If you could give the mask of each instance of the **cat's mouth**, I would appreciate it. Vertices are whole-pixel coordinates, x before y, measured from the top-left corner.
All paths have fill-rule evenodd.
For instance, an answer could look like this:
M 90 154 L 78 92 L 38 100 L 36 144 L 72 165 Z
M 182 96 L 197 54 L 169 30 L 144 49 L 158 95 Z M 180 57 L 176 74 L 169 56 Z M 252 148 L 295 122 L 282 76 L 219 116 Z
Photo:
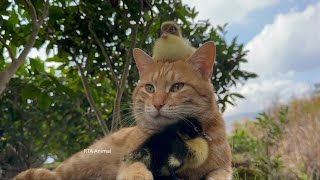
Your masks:
M 166 116 L 159 113 L 153 118 L 156 119 L 161 119 L 166 118 L 164 119 L 168 119 L 170 118 Z
M 159 111 L 153 111 L 150 113 L 149 114 L 152 118 L 156 120 L 165 119 L 169 119 L 171 118 L 167 116 L 165 112 Z

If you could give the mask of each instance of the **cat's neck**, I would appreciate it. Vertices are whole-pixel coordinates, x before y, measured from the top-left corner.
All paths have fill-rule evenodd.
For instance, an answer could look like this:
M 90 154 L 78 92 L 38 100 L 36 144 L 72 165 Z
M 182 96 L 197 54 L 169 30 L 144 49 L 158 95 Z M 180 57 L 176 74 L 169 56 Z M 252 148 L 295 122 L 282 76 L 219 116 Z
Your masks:
M 148 134 L 152 134 L 161 130 L 161 128 L 157 128 L 146 125 L 144 125 L 138 124 L 137 127 L 138 128 L 144 133 Z

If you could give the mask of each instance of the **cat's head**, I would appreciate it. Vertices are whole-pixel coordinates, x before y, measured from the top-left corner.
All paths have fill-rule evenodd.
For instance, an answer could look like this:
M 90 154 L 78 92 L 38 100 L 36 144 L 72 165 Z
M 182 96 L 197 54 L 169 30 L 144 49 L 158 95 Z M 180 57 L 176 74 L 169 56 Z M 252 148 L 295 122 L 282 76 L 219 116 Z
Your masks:
M 140 49 L 134 49 L 133 54 L 135 61 L 139 71 L 140 81 L 135 89 L 133 93 L 133 110 L 137 125 L 146 128 L 151 128 L 158 129 L 170 124 L 182 118 L 192 116 L 197 117 L 200 121 L 204 121 L 207 119 L 212 119 L 212 112 L 216 105 L 213 88 L 210 80 L 211 78 L 215 55 L 215 47 L 213 42 L 207 42 L 197 49 L 192 56 L 185 61 L 178 61 L 170 63 L 158 62 L 154 62 L 150 56 Z

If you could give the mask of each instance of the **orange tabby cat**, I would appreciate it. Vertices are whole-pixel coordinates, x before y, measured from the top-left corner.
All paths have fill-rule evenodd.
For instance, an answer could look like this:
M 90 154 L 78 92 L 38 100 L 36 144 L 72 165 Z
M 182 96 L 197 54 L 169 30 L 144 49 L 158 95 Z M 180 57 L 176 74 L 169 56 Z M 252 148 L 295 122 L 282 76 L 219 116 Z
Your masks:
M 139 49 L 134 50 L 134 57 L 139 70 L 140 80 L 133 94 L 133 110 L 136 120 L 137 126 L 129 128 L 124 128 L 98 141 L 87 149 L 112 149 L 110 154 L 102 153 L 90 154 L 80 151 L 65 161 L 53 171 L 42 169 L 33 169 L 25 171 L 16 176 L 15 180 L 26 179 L 50 179 L 54 180 L 63 179 L 108 179 L 129 180 L 134 179 L 149 180 L 153 179 L 151 172 L 147 170 L 144 164 L 137 162 L 133 164 L 126 164 L 121 160 L 123 156 L 137 148 L 151 133 L 156 131 L 173 122 L 172 120 L 191 115 L 196 116 L 202 124 L 204 131 L 213 140 L 209 141 L 209 155 L 205 163 L 198 168 L 194 169 L 186 169 L 178 174 L 181 178 L 198 180 L 203 178 L 206 179 L 218 180 L 231 179 L 232 174 L 231 165 L 231 153 L 226 134 L 224 123 L 217 106 L 212 85 L 210 81 L 215 55 L 215 46 L 211 41 L 201 46 L 187 61 L 178 61 L 171 63 L 153 62 L 150 56 Z

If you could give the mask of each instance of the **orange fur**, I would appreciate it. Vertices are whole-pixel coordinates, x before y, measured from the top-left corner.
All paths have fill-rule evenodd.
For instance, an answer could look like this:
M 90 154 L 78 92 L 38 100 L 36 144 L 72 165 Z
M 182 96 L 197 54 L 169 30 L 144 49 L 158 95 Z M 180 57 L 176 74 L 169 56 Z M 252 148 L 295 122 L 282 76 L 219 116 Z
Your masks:
M 55 176 L 55 179 L 87 179 L 91 178 L 96 179 L 153 179 L 151 174 L 142 163 L 126 164 L 121 161 L 122 157 L 136 148 L 154 131 L 159 129 L 168 124 L 172 123 L 172 119 L 178 119 L 175 117 L 183 117 L 190 114 L 197 116 L 204 128 L 204 130 L 212 139 L 209 143 L 209 155 L 204 164 L 197 168 L 184 170 L 178 174 L 184 179 L 192 179 L 197 180 L 202 178 L 209 179 L 231 179 L 231 152 L 227 140 L 224 122 L 218 110 L 214 94 L 214 89 L 209 79 L 211 75 L 214 56 L 214 48 L 213 44 L 207 43 L 198 50 L 186 61 L 178 61 L 171 63 L 155 62 L 146 54 L 140 50 L 135 50 L 134 55 L 139 71 L 140 77 L 140 81 L 133 93 L 133 110 L 136 120 L 137 126 L 129 128 L 124 128 L 98 141 L 88 148 L 107 149 L 112 148 L 112 154 L 86 154 L 81 151 L 77 153 L 65 161 L 52 172 L 42 169 L 34 169 L 23 172 L 16 177 L 16 179 L 44 179 Z M 170 89 L 174 83 L 184 83 L 184 85 L 178 92 L 171 92 Z M 156 87 L 154 93 L 147 92 L 145 88 L 145 84 L 152 84 Z M 161 103 L 163 105 L 159 112 L 161 116 L 156 116 L 157 111 L 154 106 Z M 36 177 L 37 172 L 42 177 Z

